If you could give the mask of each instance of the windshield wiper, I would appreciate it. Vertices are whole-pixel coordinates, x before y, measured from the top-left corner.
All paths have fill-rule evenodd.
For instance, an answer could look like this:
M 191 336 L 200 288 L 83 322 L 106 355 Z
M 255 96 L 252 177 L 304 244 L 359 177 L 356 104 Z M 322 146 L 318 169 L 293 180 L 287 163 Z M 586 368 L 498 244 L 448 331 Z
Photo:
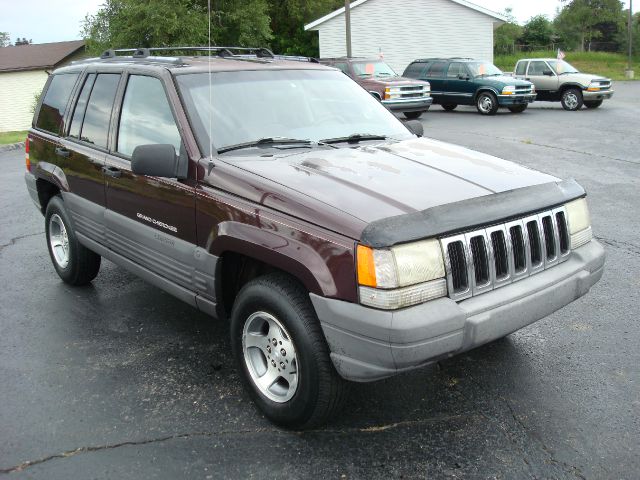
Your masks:
M 315 143 L 307 139 L 297 139 L 282 137 L 266 137 L 258 140 L 231 145 L 222 148 L 218 150 L 218 153 L 223 153 L 236 150 L 267 145 L 290 145 L 294 144 L 305 145 L 310 145 Z
M 358 133 L 347 136 L 325 139 L 321 140 L 322 143 L 329 144 L 347 142 L 351 144 L 355 143 L 359 143 L 360 141 L 373 140 L 386 140 L 387 136 L 383 135 L 371 134 L 363 134 Z

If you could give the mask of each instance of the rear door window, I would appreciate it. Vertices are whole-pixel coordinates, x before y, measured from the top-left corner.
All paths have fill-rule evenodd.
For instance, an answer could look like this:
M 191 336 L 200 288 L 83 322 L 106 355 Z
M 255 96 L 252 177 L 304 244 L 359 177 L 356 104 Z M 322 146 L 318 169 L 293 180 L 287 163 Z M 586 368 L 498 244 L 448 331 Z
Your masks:
M 110 119 L 117 88 L 120 78 L 120 74 L 98 74 L 90 94 L 85 113 L 80 134 L 81 140 L 102 148 L 107 148 L 107 143 Z
M 54 134 L 59 135 L 61 131 L 65 110 L 75 84 L 79 76 L 78 72 L 73 74 L 58 74 L 54 75 L 49 85 L 42 103 L 36 123 L 36 127 Z
M 117 151 L 123 155 L 130 156 L 138 145 L 156 144 L 172 144 L 178 154 L 180 150 L 181 138 L 162 84 L 158 78 L 138 75 L 133 75 L 129 77 L 123 102 L 118 132 Z
M 447 73 L 447 78 L 451 78 L 456 79 L 460 77 L 458 76 L 465 75 L 466 75 L 466 68 L 465 70 L 464 64 L 457 62 L 455 63 L 451 63 L 449 66 Z
M 445 69 L 447 62 L 434 62 L 429 69 L 427 75 L 429 77 L 434 77 L 436 78 L 443 77 Z

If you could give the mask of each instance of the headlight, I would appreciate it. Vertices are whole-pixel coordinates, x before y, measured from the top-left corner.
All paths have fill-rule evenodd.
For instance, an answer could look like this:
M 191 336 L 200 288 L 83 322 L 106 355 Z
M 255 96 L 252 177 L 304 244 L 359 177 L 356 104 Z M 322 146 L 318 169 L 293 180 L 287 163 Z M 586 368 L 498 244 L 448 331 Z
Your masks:
M 590 216 L 587 203 L 585 198 L 580 198 L 582 199 L 575 200 L 565 205 L 569 227 L 571 249 L 577 248 L 591 241 L 592 235 Z
M 598 83 L 592 83 L 588 86 L 587 91 L 593 92 L 597 92 L 601 90 L 601 85 L 598 81 Z
M 395 87 L 386 87 L 385 90 L 384 98 L 385 100 L 390 99 L 396 99 L 401 97 L 401 93 L 399 88 Z
M 514 86 L 505 86 L 502 90 L 502 94 L 505 95 L 512 95 L 516 93 L 516 87 Z
M 398 246 L 387 249 L 374 249 L 361 245 L 357 247 L 358 282 L 361 303 L 380 309 L 397 309 L 420 303 L 440 297 L 447 294 L 444 265 L 441 248 L 438 241 L 432 239 Z

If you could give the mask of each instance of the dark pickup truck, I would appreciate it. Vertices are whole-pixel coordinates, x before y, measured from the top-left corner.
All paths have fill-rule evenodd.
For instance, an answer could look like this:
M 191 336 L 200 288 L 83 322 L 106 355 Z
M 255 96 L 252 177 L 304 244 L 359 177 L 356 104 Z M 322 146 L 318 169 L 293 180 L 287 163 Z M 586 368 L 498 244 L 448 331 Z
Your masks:
M 104 257 L 211 316 L 230 321 L 230 346 L 249 395 L 272 422 L 293 428 L 308 428 L 328 420 L 342 404 L 349 381 L 365 382 L 385 378 L 465 351 L 504 336 L 550 314 L 586 293 L 602 277 L 604 249 L 593 239 L 585 192 L 575 181 L 560 179 L 467 149 L 424 138 L 414 123 L 404 124 L 361 88 L 337 70 L 309 62 L 282 59 L 263 49 L 198 48 L 115 51 L 53 71 L 45 87 L 26 144 L 26 185 L 45 221 L 46 241 L 56 273 L 69 285 L 87 285 L 97 274 Z

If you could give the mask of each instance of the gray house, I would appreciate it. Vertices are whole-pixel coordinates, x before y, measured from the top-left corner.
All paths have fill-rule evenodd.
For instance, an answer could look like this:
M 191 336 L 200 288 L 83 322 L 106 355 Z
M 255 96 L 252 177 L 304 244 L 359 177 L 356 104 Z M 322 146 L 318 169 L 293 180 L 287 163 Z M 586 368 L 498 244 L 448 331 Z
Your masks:
M 435 57 L 471 57 L 483 60 L 493 61 L 493 31 L 507 20 L 504 16 L 464 0 L 359 0 L 351 2 L 352 45 L 353 55 L 375 57 L 382 54 L 387 62 L 401 74 L 407 65 L 416 58 Z M 345 8 L 343 7 L 305 26 L 305 30 L 319 31 L 320 57 L 334 57 L 346 55 L 345 29 Z

